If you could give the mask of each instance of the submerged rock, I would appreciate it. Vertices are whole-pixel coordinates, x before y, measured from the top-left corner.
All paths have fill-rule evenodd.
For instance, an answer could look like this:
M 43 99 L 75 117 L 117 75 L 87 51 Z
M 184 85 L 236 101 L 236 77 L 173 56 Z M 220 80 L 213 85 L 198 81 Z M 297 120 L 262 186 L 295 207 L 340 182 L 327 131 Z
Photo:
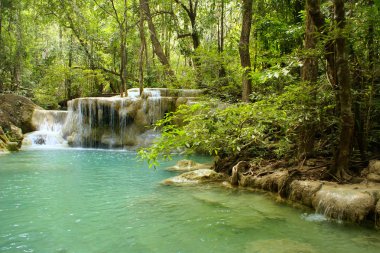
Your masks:
M 166 170 L 171 171 L 185 172 L 197 170 L 202 169 L 209 169 L 213 166 L 210 164 L 206 164 L 198 163 L 194 161 L 190 160 L 181 160 L 177 162 L 177 164 L 171 167 L 166 168 Z
M 215 172 L 214 170 L 208 169 L 198 169 L 200 170 L 196 170 L 184 173 L 180 175 L 162 181 L 162 184 L 167 185 L 171 185 L 176 184 L 174 185 L 189 184 L 207 183 L 210 182 L 219 182 L 225 180 L 226 178 L 223 174 Z
M 318 252 L 313 248 L 313 246 L 309 244 L 296 241 L 287 239 L 269 239 L 267 240 L 260 240 L 248 243 L 245 248 L 245 253 L 299 253 L 314 253 Z

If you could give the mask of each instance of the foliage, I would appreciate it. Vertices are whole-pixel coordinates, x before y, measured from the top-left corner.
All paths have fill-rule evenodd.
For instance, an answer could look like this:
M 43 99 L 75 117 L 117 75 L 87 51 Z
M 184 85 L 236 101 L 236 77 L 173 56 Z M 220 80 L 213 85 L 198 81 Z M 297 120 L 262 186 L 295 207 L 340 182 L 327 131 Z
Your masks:
M 151 166 L 156 165 L 161 156 L 165 159 L 170 158 L 172 153 L 203 153 L 213 156 L 225 157 L 234 155 L 249 147 L 251 157 L 262 157 L 291 158 L 294 154 L 298 129 L 306 123 L 318 126 L 316 130 L 322 136 L 318 141 L 318 153 L 324 153 L 332 138 L 328 133 L 336 124 L 336 118 L 331 116 L 331 106 L 333 99 L 330 92 L 321 89 L 317 90 L 318 104 L 311 103 L 309 94 L 315 91 L 307 84 L 297 83 L 292 85 L 288 85 L 280 95 L 275 96 L 252 103 L 227 104 L 216 100 L 207 100 L 191 106 L 183 105 L 176 112 L 167 114 L 165 118 L 156 123 L 156 127 L 163 133 L 150 148 L 142 149 L 139 153 L 140 157 L 148 161 Z

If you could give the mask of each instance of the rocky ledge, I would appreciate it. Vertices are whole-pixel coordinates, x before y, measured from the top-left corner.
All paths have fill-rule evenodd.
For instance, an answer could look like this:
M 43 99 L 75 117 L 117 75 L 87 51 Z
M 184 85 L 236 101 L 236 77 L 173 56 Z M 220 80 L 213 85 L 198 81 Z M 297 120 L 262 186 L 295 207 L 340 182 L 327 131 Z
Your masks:
M 23 133 L 29 132 L 35 130 L 32 124 L 32 120 L 33 111 L 39 107 L 30 100 L 24 97 L 12 94 L 0 94 L 0 151 L 13 151 L 17 150 L 21 147 L 21 143 L 23 138 Z
M 240 162 L 233 167 L 231 176 L 227 176 L 209 169 L 204 169 L 194 170 L 163 181 L 164 185 L 184 185 L 214 182 L 223 182 L 223 185 L 227 181 L 233 186 L 264 190 L 278 194 L 281 198 L 295 202 L 314 209 L 318 213 L 322 214 L 329 218 L 358 223 L 372 223 L 376 228 L 380 228 L 380 184 L 377 180 L 380 175 L 380 161 L 374 159 L 363 173 L 363 182 L 352 184 L 340 184 L 332 182 L 314 179 L 312 177 L 304 178 L 299 168 L 295 169 L 283 168 L 270 169 L 269 167 L 259 168 L 253 171 L 247 162 Z M 182 164 L 188 165 L 195 164 L 188 161 L 182 161 L 175 166 L 179 167 Z

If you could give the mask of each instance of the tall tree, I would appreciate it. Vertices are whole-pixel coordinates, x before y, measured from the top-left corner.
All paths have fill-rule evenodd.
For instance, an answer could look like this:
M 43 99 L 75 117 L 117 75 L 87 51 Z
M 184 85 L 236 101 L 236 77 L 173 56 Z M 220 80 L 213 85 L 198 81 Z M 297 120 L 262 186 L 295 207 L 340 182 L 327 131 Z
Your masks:
M 149 32 L 150 32 L 150 36 L 153 48 L 154 48 L 154 52 L 157 56 L 162 65 L 167 68 L 166 69 L 167 72 L 173 79 L 174 73 L 171 69 L 170 63 L 167 57 L 164 52 L 163 48 L 158 38 L 155 26 L 153 22 L 149 4 L 149 0 L 140 0 L 140 7 L 143 11 L 148 24 Z
M 188 0 L 188 5 L 185 5 L 182 1 L 178 0 L 174 0 L 175 2 L 181 6 L 188 16 L 189 19 L 191 24 L 191 28 L 192 30 L 190 34 L 186 34 L 178 36 L 181 37 L 191 36 L 194 50 L 196 50 L 200 45 L 200 41 L 197 22 L 197 12 L 199 1 L 197 0 Z
M 145 20 L 143 8 L 139 8 L 139 33 L 140 41 L 139 60 L 139 85 L 140 95 L 141 97 L 144 87 L 144 53 L 147 49 L 146 48 L 146 40 L 144 28 L 144 20 Z
M 320 10 L 320 0 L 306 0 L 306 7 L 305 5 L 306 13 L 306 26 L 304 44 L 304 48 L 306 52 L 306 57 L 303 63 L 301 77 L 302 81 L 306 83 L 311 86 L 311 103 L 315 102 L 316 98 L 316 95 L 314 91 L 318 78 L 318 57 L 313 50 L 316 50 L 317 38 L 318 34 L 317 33 L 316 26 L 313 20 L 312 16 Z M 315 122 L 313 118 L 309 116 L 308 119 L 305 119 L 301 128 L 298 147 L 298 159 L 302 160 L 312 155 L 313 150 L 314 146 L 315 126 L 313 125 Z
M 352 111 L 351 78 L 346 49 L 346 39 L 344 31 L 346 26 L 345 9 L 345 0 L 334 0 L 334 10 L 336 30 L 336 37 L 335 41 L 336 47 L 336 58 L 337 82 L 339 89 L 340 125 L 339 143 L 335 160 L 335 172 L 337 177 L 343 179 L 348 179 L 347 171 L 349 169 L 349 165 L 352 143 L 354 128 L 354 117 Z
M 252 87 L 252 83 L 249 75 L 251 67 L 251 62 L 250 58 L 249 45 L 251 28 L 252 18 L 252 12 L 253 0 L 242 0 L 243 5 L 242 8 L 242 26 L 239 45 L 239 50 L 241 65 L 244 71 L 242 77 L 242 99 L 245 103 L 249 101 L 249 96 L 251 93 Z

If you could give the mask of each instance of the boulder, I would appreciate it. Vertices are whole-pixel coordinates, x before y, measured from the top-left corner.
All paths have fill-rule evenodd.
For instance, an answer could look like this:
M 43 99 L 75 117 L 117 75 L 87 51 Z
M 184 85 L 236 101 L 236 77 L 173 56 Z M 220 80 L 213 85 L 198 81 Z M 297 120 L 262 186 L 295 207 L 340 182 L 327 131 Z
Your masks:
M 380 183 L 380 160 L 371 160 L 369 163 L 368 169 L 367 169 L 363 172 L 368 175 L 366 175 L 368 181 L 376 183 Z
M 359 223 L 366 219 L 366 218 L 375 207 L 375 199 L 373 195 L 366 190 L 353 188 L 349 186 L 337 185 L 331 184 L 327 185 L 325 184 L 315 195 L 312 201 L 312 205 L 317 212 L 323 214 L 328 217 L 340 220 L 345 220 Z
M 7 144 L 6 142 L 6 148 L 9 150 L 7 151 L 15 152 L 13 151 L 18 151 L 19 149 L 19 144 L 16 142 L 8 142 Z
M 378 200 L 376 205 L 375 212 L 375 224 L 376 228 L 380 229 L 380 200 Z
M 179 185 L 183 184 L 185 185 L 192 184 L 206 183 L 215 182 L 220 182 L 226 179 L 224 175 L 220 173 L 215 172 L 214 170 L 208 169 L 201 169 L 197 170 L 184 173 L 174 177 L 162 181 L 162 184 L 167 185 Z
M 181 160 L 177 162 L 177 164 L 171 167 L 166 168 L 166 170 L 171 171 L 185 172 L 197 170 L 202 169 L 209 169 L 213 166 L 210 164 L 206 164 L 198 163 L 194 161 L 190 160 Z
M 10 131 L 12 125 L 17 127 L 21 129 L 23 133 L 30 132 L 35 130 L 32 124 L 32 117 L 34 109 L 42 109 L 36 105 L 29 99 L 18 95 L 12 94 L 2 94 L 0 97 L 0 126 L 4 128 L 5 133 Z
M 374 173 L 380 175 L 380 160 L 371 160 L 369 163 L 368 170 L 369 168 L 369 173 Z
M 239 184 L 244 187 L 248 187 L 265 190 L 273 192 L 280 192 L 285 185 L 289 176 L 289 174 L 287 170 L 280 170 L 272 172 L 262 175 L 253 175 L 255 176 L 247 175 L 240 175 Z
M 299 180 L 295 180 L 290 184 L 290 188 L 289 199 L 293 201 L 302 203 L 302 204 L 307 206 L 312 207 L 312 201 L 315 196 L 316 192 L 320 190 L 322 187 L 322 183 L 318 181 L 309 181 Z

